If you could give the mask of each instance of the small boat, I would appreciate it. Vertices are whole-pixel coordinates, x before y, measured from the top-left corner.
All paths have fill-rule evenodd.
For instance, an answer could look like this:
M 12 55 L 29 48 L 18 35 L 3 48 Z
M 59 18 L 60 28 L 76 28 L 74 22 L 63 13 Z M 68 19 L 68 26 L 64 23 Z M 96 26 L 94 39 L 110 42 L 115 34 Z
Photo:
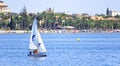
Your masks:
M 31 33 L 29 47 L 29 52 L 28 56 L 37 57 L 46 57 L 47 56 L 46 53 L 47 51 L 43 42 L 41 36 L 37 27 L 37 23 L 36 16 L 33 21 L 33 23 Z

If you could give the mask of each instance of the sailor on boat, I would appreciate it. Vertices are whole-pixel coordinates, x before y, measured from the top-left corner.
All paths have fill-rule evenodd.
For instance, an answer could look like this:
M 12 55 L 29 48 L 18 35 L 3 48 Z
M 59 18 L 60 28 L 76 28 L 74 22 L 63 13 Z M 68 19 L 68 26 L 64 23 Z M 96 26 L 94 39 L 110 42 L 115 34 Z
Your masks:
M 28 55 L 32 55 L 32 54 L 31 50 Z
M 36 49 L 32 52 L 31 50 L 28 55 L 28 56 L 34 54 L 38 54 L 38 52 L 39 54 L 38 49 Z
M 38 54 L 38 49 L 35 49 L 33 52 L 33 54 Z

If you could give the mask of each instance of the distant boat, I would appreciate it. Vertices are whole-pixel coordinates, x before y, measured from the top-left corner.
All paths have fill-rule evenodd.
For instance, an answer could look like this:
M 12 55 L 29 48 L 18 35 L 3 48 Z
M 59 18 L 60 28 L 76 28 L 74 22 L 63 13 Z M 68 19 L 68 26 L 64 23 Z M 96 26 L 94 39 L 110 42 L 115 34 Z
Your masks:
M 32 27 L 30 39 L 29 50 L 30 51 L 28 55 L 28 56 L 39 57 L 43 57 L 47 56 L 46 53 L 47 51 L 43 42 L 41 36 L 37 27 L 37 21 L 35 17 L 34 20 Z

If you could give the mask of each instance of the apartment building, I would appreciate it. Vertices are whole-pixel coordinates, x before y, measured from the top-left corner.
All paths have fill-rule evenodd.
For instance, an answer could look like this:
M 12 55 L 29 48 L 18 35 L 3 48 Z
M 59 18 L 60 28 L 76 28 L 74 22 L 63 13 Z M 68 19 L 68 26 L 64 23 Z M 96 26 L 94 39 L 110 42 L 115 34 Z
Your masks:
M 8 10 L 8 5 L 4 3 L 4 2 L 0 0 L 0 13 L 7 13 L 12 11 L 9 9 Z

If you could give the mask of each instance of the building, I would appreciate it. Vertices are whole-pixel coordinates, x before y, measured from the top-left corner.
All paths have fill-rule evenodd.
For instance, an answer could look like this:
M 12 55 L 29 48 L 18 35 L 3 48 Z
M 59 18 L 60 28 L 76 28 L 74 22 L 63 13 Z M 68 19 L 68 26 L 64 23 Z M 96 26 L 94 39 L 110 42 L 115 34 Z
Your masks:
M 106 15 L 111 17 L 111 16 L 115 17 L 114 16 L 120 15 L 120 11 L 113 11 L 108 9 L 110 8 L 107 8 Z
M 0 0 L 0 13 L 8 13 L 12 11 L 9 9 L 8 10 L 8 5 L 7 5 L 2 1 Z

